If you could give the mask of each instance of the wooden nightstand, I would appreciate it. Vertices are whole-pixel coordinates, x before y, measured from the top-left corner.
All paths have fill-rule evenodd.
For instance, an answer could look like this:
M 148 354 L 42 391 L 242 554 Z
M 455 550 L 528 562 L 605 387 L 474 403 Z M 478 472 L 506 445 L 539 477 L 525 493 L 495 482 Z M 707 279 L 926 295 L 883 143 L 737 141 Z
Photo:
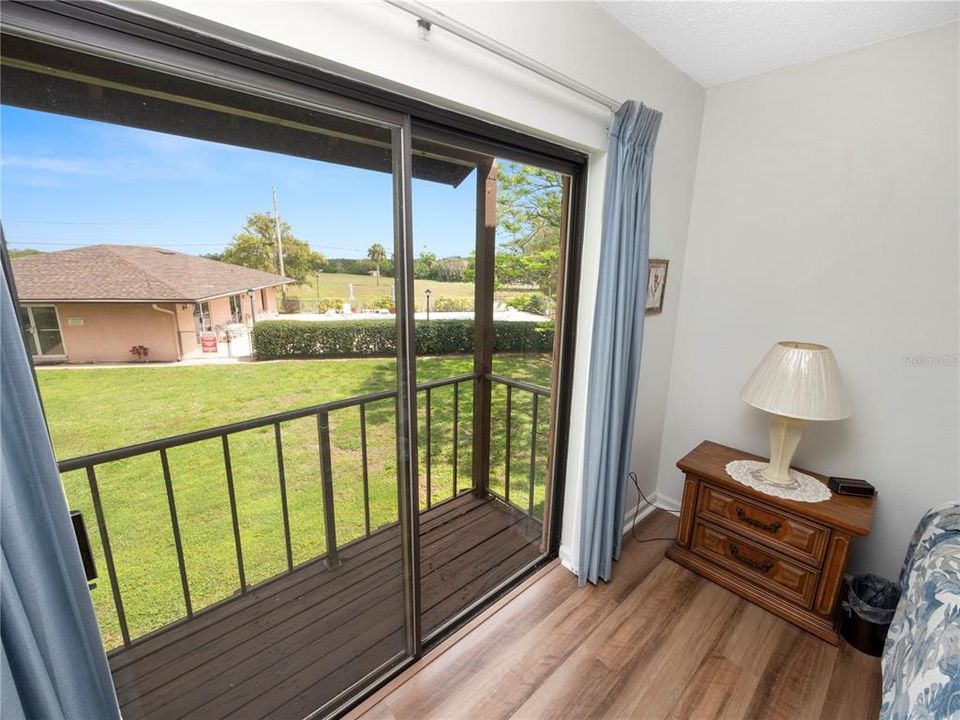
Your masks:
M 838 600 L 852 538 L 869 534 L 876 499 L 834 495 L 827 502 L 808 503 L 786 500 L 759 492 L 730 478 L 724 468 L 732 460 L 762 460 L 766 459 L 712 442 L 703 442 L 676 464 L 686 475 L 676 544 L 667 551 L 667 557 L 835 645 L 839 644 Z M 802 470 L 826 483 L 825 476 Z

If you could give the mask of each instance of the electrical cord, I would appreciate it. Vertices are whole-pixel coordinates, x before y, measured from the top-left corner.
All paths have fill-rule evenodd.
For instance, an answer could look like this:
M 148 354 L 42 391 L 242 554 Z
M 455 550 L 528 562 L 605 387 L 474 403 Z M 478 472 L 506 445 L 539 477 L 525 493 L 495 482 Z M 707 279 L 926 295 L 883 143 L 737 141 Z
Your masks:
M 629 471 L 628 476 L 636 487 L 638 494 L 634 517 L 631 527 L 631 536 L 635 542 L 642 543 L 656 541 L 672 541 L 676 539 L 675 537 L 657 537 L 641 539 L 636 537 L 636 518 L 639 513 L 641 499 L 652 507 L 679 516 L 680 513 L 674 510 L 657 505 L 649 500 L 643 492 L 640 486 L 638 476 L 634 471 Z

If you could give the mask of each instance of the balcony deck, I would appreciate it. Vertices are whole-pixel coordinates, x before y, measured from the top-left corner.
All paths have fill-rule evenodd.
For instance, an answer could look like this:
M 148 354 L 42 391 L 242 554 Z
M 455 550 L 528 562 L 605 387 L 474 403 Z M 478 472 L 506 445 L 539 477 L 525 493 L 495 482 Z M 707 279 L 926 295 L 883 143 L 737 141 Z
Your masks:
M 329 571 L 320 558 L 198 615 L 111 655 L 110 663 L 124 718 L 301 718 L 379 665 L 388 662 L 404 649 L 401 551 L 397 525 L 341 548 L 339 566 Z M 479 499 L 468 492 L 420 514 L 423 626 L 425 634 L 535 559 L 539 554 L 540 523 L 497 499 Z

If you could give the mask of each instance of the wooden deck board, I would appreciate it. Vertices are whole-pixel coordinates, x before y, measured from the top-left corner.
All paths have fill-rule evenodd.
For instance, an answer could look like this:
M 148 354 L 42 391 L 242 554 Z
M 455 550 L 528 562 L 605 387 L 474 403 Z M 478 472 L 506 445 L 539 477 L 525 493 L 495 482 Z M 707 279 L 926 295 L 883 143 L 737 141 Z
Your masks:
M 274 610 L 265 600 L 272 599 L 277 606 L 301 593 L 301 586 L 315 581 L 316 574 L 352 574 L 364 567 L 364 563 L 347 561 L 378 556 L 397 543 L 396 527 L 392 526 L 374 532 L 370 537 L 342 548 L 339 555 L 344 564 L 332 571 L 327 570 L 321 558 L 305 563 L 294 573 L 277 577 L 250 590 L 249 594 L 236 596 L 202 611 L 190 622 L 164 629 L 146 642 L 140 642 L 131 648 L 111 654 L 110 664 L 116 680 L 117 671 L 136 661 L 140 668 L 147 657 L 154 657 L 154 668 L 178 658 L 178 653 L 189 652 L 190 646 L 179 641 L 187 637 L 205 641 L 219 636 L 227 626 L 236 627 Z M 447 533 L 458 528 L 456 518 L 469 512 L 472 520 L 480 512 L 491 512 L 493 508 L 478 511 L 465 494 L 421 516 L 421 535 L 430 534 L 431 540 L 443 536 L 445 525 Z M 225 618 L 219 606 L 227 604 L 231 607 Z
M 375 667 L 390 660 L 404 649 L 402 571 L 398 529 L 393 525 L 341 550 L 342 565 L 330 571 L 316 560 L 220 604 L 187 622 L 157 633 L 132 648 L 111 654 L 110 662 L 124 718 L 296 717 L 315 709 Z M 421 514 L 421 563 L 424 630 L 431 630 L 539 556 L 540 524 L 494 499 L 480 500 L 468 493 Z

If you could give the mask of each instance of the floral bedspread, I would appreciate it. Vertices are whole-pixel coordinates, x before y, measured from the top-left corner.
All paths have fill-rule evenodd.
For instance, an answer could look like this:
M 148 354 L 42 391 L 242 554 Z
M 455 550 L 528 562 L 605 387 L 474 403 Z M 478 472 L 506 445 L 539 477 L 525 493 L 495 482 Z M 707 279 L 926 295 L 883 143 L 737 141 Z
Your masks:
M 960 501 L 930 510 L 919 524 L 912 538 L 900 576 L 902 594 L 887 637 L 882 660 L 882 695 L 881 720 L 931 720 L 945 718 L 960 718 Z

